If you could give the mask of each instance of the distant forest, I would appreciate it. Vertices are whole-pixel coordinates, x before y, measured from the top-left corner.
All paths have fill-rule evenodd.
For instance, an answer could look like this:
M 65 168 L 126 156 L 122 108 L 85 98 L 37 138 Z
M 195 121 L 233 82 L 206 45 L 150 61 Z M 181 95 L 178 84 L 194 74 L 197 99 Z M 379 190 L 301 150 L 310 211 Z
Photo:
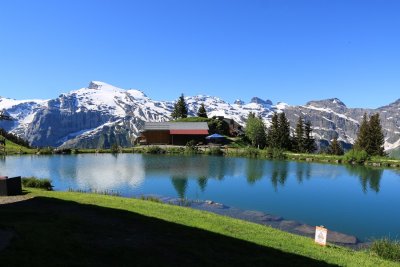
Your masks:
M 2 128 L 0 128 L 0 135 L 7 139 L 8 140 L 12 142 L 25 147 L 30 148 L 29 142 L 13 134 L 9 133 L 5 130 Z

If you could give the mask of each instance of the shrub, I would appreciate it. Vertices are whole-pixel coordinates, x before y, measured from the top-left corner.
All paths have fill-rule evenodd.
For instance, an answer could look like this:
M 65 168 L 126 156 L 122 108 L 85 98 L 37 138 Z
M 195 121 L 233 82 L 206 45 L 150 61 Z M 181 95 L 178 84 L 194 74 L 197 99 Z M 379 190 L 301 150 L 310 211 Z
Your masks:
M 37 153 L 41 155 L 46 155 L 53 154 L 54 150 L 54 149 L 50 147 L 46 147 L 44 148 L 40 148 Z
M 256 157 L 260 155 L 260 150 L 256 148 L 252 147 L 250 147 L 245 150 L 246 155 L 252 157 Z
M 223 155 L 224 152 L 218 147 L 212 147 L 210 148 L 206 151 L 207 156 L 208 155 Z
M 196 141 L 194 140 L 190 140 L 192 141 L 187 142 L 185 149 L 185 153 L 192 154 L 198 153 L 199 151 L 197 146 L 196 145 Z
M 153 154 L 161 154 L 165 153 L 165 150 L 158 146 L 151 146 L 146 149 L 146 153 Z
M 344 160 L 347 162 L 352 163 L 356 163 L 361 164 L 368 160 L 370 158 L 365 150 L 357 150 L 353 149 L 349 151 L 344 155 Z
M 118 153 L 120 152 L 120 151 L 119 147 L 115 142 L 111 147 L 111 153 L 115 153 L 113 154 Z
M 47 179 L 41 179 L 34 177 L 26 177 L 22 178 L 22 184 L 24 187 L 39 188 L 51 191 L 53 187 L 51 183 L 51 180 Z
M 370 250 L 374 253 L 378 255 L 379 257 L 390 260 L 400 262 L 400 242 L 398 241 L 391 241 L 390 239 L 384 238 L 385 239 L 375 240 L 371 246 Z
M 281 160 L 286 159 L 286 154 L 285 156 L 284 150 L 277 148 L 267 148 L 266 154 L 267 153 L 266 157 L 270 159 L 276 159 Z

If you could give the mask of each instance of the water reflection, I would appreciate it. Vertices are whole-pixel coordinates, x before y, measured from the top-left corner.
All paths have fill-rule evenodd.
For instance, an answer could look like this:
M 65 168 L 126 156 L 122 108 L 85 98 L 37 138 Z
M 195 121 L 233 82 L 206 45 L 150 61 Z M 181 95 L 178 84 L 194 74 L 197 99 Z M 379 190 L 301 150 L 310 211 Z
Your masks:
M 356 176 L 359 178 L 362 189 L 365 194 L 368 190 L 368 186 L 373 191 L 377 193 L 380 191 L 380 182 L 382 177 L 383 171 L 383 169 L 378 169 L 370 168 L 362 166 L 346 166 L 347 170 L 348 171 L 350 175 Z
M 171 177 L 171 181 L 177 193 L 180 198 L 185 198 L 187 186 L 188 186 L 188 181 L 187 177 L 177 176 L 173 177 Z
M 110 155 L 106 157 L 102 156 L 95 160 L 87 160 L 87 158 L 79 158 L 79 162 L 74 164 L 77 167 L 72 171 L 76 172 L 76 182 L 79 188 L 102 190 L 109 190 L 115 188 L 123 188 L 127 185 L 131 188 L 137 188 L 144 182 L 145 176 L 144 163 L 142 157 L 138 157 L 130 158 L 124 155 L 116 157 Z
M 178 195 L 185 196 L 187 187 L 190 179 L 194 180 L 195 185 L 202 193 L 206 193 L 207 188 L 210 184 L 208 180 L 213 179 L 223 183 L 231 181 L 231 177 L 244 178 L 248 185 L 254 185 L 263 179 L 269 180 L 274 190 L 278 191 L 278 187 L 284 187 L 288 180 L 292 179 L 300 185 L 307 180 L 312 183 L 311 178 L 336 179 L 351 176 L 357 177 L 364 193 L 369 191 L 379 193 L 381 189 L 381 179 L 383 175 L 383 169 L 376 169 L 363 166 L 344 166 L 327 165 L 304 162 L 276 161 L 270 161 L 261 159 L 202 156 L 173 156 L 157 155 L 102 154 L 98 155 L 42 156 L 26 156 L 0 157 L 0 175 L 17 176 L 36 176 L 42 178 L 51 178 L 57 188 L 62 190 L 70 188 L 105 190 L 129 191 L 142 188 L 146 179 L 152 179 L 160 177 L 174 178 L 172 183 L 177 190 Z M 398 175 L 398 171 L 392 171 Z
M 271 182 L 275 190 L 276 191 L 277 191 L 278 185 L 284 186 L 288 176 L 288 162 L 284 161 L 274 161 L 272 164 L 272 171 L 271 178 Z
M 250 184 L 254 184 L 254 183 L 262 178 L 263 178 L 264 172 L 264 166 L 266 162 L 265 160 L 249 159 L 247 159 L 247 163 L 246 172 L 247 182 Z
M 203 192 L 204 192 L 206 188 L 208 180 L 208 178 L 204 176 L 203 177 L 199 177 L 197 180 L 198 185 L 202 193 Z
M 297 162 L 296 165 L 296 178 L 299 184 L 303 183 L 304 178 L 308 179 L 306 180 L 310 179 L 311 175 L 311 165 L 308 163 L 301 163 Z

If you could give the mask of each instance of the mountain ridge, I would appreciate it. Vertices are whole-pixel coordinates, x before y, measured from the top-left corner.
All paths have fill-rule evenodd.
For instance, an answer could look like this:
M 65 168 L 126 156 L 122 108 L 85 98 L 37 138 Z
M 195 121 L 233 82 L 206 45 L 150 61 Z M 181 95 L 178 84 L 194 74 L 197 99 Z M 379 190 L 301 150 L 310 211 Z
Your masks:
M 86 87 L 61 94 L 56 98 L 47 100 L 16 100 L 0 97 L 0 109 L 17 119 L 12 122 L 0 122 L 0 126 L 23 138 L 27 139 L 32 146 L 43 146 L 89 148 L 108 147 L 114 143 L 125 146 L 131 146 L 146 121 L 165 121 L 170 119 L 170 114 L 173 109 L 174 101 L 161 101 L 153 100 L 140 90 L 132 89 L 122 89 L 100 81 L 93 81 Z M 293 106 L 280 101 L 274 105 L 272 101 L 254 96 L 248 104 L 239 99 L 233 103 L 229 103 L 218 97 L 203 95 L 186 96 L 185 100 L 188 105 L 189 115 L 194 116 L 203 102 L 209 116 L 222 116 L 233 119 L 244 126 L 249 112 L 254 112 L 263 118 L 268 127 L 274 112 L 285 112 L 293 130 L 300 115 L 313 124 L 314 130 L 314 136 L 324 144 L 336 137 L 344 144 L 350 145 L 354 142 L 363 113 L 371 114 L 379 111 L 385 134 L 385 146 L 387 150 L 400 147 L 400 99 L 376 109 L 358 108 L 349 108 L 340 99 L 336 98 L 309 101 L 305 105 Z

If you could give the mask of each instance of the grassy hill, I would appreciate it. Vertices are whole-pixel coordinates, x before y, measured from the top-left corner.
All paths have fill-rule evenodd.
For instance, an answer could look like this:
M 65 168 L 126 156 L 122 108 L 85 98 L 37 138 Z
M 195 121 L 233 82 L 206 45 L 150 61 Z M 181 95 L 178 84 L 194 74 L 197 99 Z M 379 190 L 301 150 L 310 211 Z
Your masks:
M 28 148 L 14 143 L 6 139 L 6 150 L 5 150 L 7 155 L 14 154 L 26 154 L 35 153 L 35 149 Z M 4 137 L 0 135 L 0 139 Z M 0 152 L 1 155 L 2 151 L 2 149 Z
M 324 247 L 316 245 L 312 239 L 287 233 L 273 228 L 193 209 L 143 200 L 103 195 L 66 192 L 43 191 L 36 189 L 29 189 L 24 201 L 0 205 L 0 230 L 11 232 L 13 236 L 10 246 L 0 253 L 1 264 L 5 266 L 163 266 L 399 266 L 395 263 L 383 260 L 368 251 L 355 251 L 345 248 L 331 245 Z

